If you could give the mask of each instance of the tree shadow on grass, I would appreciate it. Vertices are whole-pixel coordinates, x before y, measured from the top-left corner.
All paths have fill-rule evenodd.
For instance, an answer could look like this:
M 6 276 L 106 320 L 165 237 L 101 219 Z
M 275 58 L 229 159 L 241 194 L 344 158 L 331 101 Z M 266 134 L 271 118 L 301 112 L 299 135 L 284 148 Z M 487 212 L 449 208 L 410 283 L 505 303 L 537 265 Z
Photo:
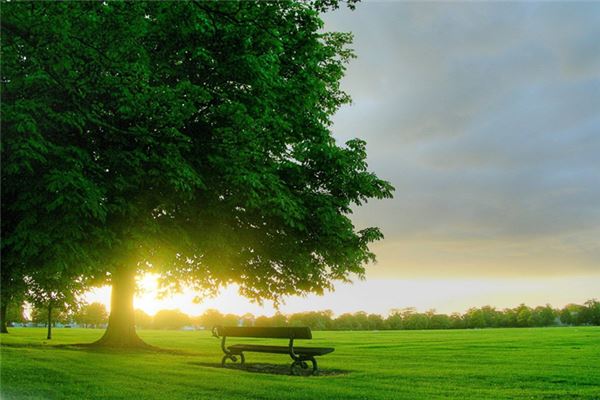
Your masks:
M 187 350 L 164 348 L 148 345 L 134 347 L 124 346 L 126 347 L 111 346 L 107 347 L 93 343 L 80 343 L 78 344 L 69 344 L 57 345 L 54 347 L 70 350 L 88 351 L 98 353 L 117 353 L 124 354 L 122 353 L 135 354 L 161 354 L 181 356 L 207 356 L 207 353 L 196 352 Z
M 196 362 L 195 361 L 188 364 L 205 367 L 224 369 L 238 370 L 251 373 L 259 373 L 277 375 L 283 375 L 290 376 L 290 364 L 277 364 L 255 363 L 245 363 L 244 365 L 236 364 L 228 364 L 224 367 L 219 363 Z M 301 375 L 304 376 L 327 376 L 346 375 L 351 372 L 347 370 L 335 369 L 331 369 L 319 369 L 318 375 Z
M 4 343 L 0 343 L 0 347 L 15 348 L 43 348 L 52 347 L 53 345 L 46 344 L 45 342 L 41 343 L 6 343 L 2 342 Z
M 23 348 L 33 348 L 49 350 L 53 349 L 62 350 L 91 352 L 101 354 L 165 354 L 181 356 L 210 357 L 215 355 L 204 353 L 173 349 L 168 349 L 151 346 L 129 348 L 107 347 L 99 346 L 94 343 L 55 344 L 44 341 L 40 343 L 1 343 L 0 347 Z M 276 375 L 283 375 L 290 376 L 290 364 L 245 363 L 244 365 L 236 364 L 227 364 L 224 368 L 221 363 L 211 362 L 192 361 L 187 364 L 198 366 L 213 368 L 237 370 L 252 373 L 258 373 Z M 319 369 L 317 376 L 328 376 L 347 375 L 352 371 L 339 369 Z M 303 376 L 314 376 L 309 374 L 302 375 Z
M 100 346 L 94 343 L 85 343 L 55 344 L 44 341 L 39 343 L 1 343 L 0 347 L 23 348 L 50 349 L 77 351 L 82 351 L 95 353 L 116 354 L 114 353 L 125 354 L 164 354 L 184 356 L 208 356 L 208 353 L 204 353 L 175 349 L 161 348 L 149 345 L 137 347 L 108 347 Z

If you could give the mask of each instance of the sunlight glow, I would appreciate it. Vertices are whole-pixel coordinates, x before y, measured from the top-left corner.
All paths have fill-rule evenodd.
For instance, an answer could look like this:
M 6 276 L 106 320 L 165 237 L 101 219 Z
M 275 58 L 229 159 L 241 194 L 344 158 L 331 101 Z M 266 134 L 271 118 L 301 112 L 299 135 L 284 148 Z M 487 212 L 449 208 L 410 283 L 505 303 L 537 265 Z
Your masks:
M 415 307 L 420 311 L 434 309 L 443 313 L 462 312 L 471 307 L 490 305 L 500 308 L 514 307 L 521 303 L 531 306 L 543 305 L 549 303 L 557 308 L 569 303 L 582 303 L 589 299 L 598 297 L 599 276 L 581 276 L 579 277 L 559 277 L 520 279 L 371 279 L 350 284 L 338 284 L 334 292 L 320 296 L 294 297 L 286 298 L 286 303 L 279 308 L 285 314 L 306 311 L 330 309 L 337 315 L 347 312 L 363 311 L 387 315 L 391 309 Z M 191 316 L 200 315 L 206 310 L 213 308 L 225 313 L 241 315 L 248 312 L 257 315 L 273 315 L 276 311 L 270 303 L 260 306 L 239 295 L 236 286 L 231 286 L 222 291 L 218 296 L 198 304 L 193 301 L 196 294 L 190 291 L 161 299 L 157 299 L 158 287 L 156 275 L 147 274 L 138 280 L 139 291 L 134 300 L 134 307 L 142 310 L 151 315 L 162 309 L 178 309 Z M 110 307 L 110 287 L 106 286 L 89 292 L 85 297 L 86 302 L 100 302 Z

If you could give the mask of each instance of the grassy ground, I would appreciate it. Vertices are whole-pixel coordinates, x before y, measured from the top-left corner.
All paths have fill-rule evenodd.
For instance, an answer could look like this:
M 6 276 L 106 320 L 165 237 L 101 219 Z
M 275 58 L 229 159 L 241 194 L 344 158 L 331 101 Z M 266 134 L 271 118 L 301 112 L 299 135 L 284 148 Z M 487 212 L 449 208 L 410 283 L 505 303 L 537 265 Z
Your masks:
M 319 359 L 324 375 L 301 377 L 287 375 L 290 360 L 282 355 L 247 354 L 247 369 L 219 368 L 221 353 L 218 340 L 203 332 L 141 331 L 140 335 L 147 343 L 172 351 L 152 352 L 120 352 L 79 348 L 68 345 L 93 341 L 101 336 L 101 330 L 71 329 L 55 329 L 55 340 L 45 341 L 44 329 L 13 328 L 9 335 L 2 335 L 1 358 L 1 399 L 303 399 L 422 399 L 445 398 L 470 399 L 600 399 L 600 327 L 584 328 L 553 328 L 380 332 L 315 332 L 311 345 L 336 347 L 335 352 Z

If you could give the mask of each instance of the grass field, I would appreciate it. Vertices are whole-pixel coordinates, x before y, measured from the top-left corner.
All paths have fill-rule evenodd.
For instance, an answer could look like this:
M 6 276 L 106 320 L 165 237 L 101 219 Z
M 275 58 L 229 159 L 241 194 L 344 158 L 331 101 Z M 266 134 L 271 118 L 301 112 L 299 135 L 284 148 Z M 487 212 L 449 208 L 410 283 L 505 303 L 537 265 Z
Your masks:
M 2 335 L 1 358 L 1 399 L 310 399 L 421 399 L 444 398 L 471 399 L 600 399 L 600 327 L 580 328 L 489 329 L 479 330 L 368 332 L 315 332 L 311 345 L 333 346 L 337 351 L 320 358 L 321 376 L 287 376 L 290 359 L 281 355 L 247 354 L 247 369 L 219 368 L 221 353 L 219 341 L 206 332 L 140 331 L 140 336 L 148 343 L 170 351 L 140 352 L 120 352 L 80 348 L 68 345 L 93 341 L 101 336 L 101 330 L 69 329 L 55 329 L 55 340 L 43 341 L 45 329 L 13 328 L 9 335 Z

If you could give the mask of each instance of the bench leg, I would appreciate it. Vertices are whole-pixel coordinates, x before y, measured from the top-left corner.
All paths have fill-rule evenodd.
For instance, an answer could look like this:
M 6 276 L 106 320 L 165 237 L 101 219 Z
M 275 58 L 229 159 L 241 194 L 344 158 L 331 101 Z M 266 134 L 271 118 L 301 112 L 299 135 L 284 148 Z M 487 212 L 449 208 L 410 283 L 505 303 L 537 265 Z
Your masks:
M 310 361 L 312 364 L 312 375 L 318 375 L 318 367 L 316 359 L 311 356 L 306 357 L 300 357 L 294 360 L 291 365 L 290 369 L 292 375 L 302 375 L 302 370 L 308 369 L 308 365 L 305 361 Z
M 238 356 L 239 356 L 240 360 L 240 365 L 244 365 L 245 363 L 245 357 L 243 353 L 240 353 L 239 355 L 235 355 L 230 353 L 231 354 L 226 354 L 223 356 L 221 364 L 222 364 L 222 367 L 224 367 L 226 363 L 226 360 L 229 359 L 234 363 L 238 361 Z
M 311 357 L 310 360 L 312 362 L 313 368 L 312 374 L 314 375 L 318 375 L 318 367 L 316 359 L 313 357 Z

